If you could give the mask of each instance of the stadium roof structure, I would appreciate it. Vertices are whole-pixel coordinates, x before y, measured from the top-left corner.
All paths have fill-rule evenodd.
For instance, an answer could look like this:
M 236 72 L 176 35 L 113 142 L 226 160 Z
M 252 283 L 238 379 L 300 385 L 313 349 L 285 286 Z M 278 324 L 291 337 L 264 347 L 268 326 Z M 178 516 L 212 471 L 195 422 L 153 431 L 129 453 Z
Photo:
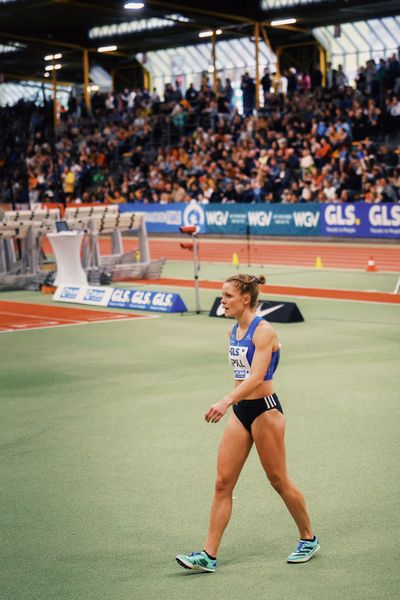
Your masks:
M 126 0 L 0 0 L 0 76 L 2 81 L 29 80 L 44 80 L 45 65 L 44 56 L 62 52 L 62 68 L 57 75 L 58 82 L 82 84 L 82 53 L 84 49 L 89 50 L 89 58 L 109 71 L 133 63 L 137 54 L 179 46 L 191 46 L 202 41 L 199 37 L 200 32 L 221 30 L 218 41 L 254 36 L 255 22 L 263 24 L 269 41 L 273 48 L 284 43 L 300 43 L 310 38 L 312 29 L 317 27 L 396 15 L 400 15 L 400 0 L 252 0 L 246 3 L 241 0 L 171 0 L 143 0 L 144 6 L 138 10 L 130 10 L 124 7 Z M 296 19 L 295 25 L 270 26 L 273 20 L 291 17 Z M 118 49 L 99 53 L 97 48 L 116 44 Z

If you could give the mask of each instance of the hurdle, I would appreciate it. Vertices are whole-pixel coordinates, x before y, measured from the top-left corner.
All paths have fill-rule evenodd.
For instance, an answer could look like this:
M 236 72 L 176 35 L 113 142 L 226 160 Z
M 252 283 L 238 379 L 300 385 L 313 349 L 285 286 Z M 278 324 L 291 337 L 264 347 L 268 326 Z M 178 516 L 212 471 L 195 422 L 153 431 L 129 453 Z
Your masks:
M 41 247 L 41 241 L 47 233 L 54 230 L 56 220 L 60 218 L 60 209 L 38 209 L 36 210 L 28 210 L 6 211 L 3 219 L 0 223 L 0 289 L 9 288 L 27 288 L 36 289 L 48 277 L 48 272 L 41 269 L 43 263 Z
M 102 274 L 108 274 L 112 281 L 129 278 L 138 279 L 152 279 L 160 277 L 165 259 L 151 261 L 145 219 L 142 213 L 125 212 L 121 214 L 116 205 L 100 207 L 86 207 L 66 208 L 65 219 L 71 229 L 81 229 L 87 234 L 83 242 L 82 255 L 83 268 L 88 272 L 88 278 L 91 283 L 98 283 Z M 130 252 L 124 252 L 123 234 L 138 237 L 138 248 Z M 111 239 L 111 255 L 102 255 L 100 249 L 100 238 L 103 238 L 108 235 Z

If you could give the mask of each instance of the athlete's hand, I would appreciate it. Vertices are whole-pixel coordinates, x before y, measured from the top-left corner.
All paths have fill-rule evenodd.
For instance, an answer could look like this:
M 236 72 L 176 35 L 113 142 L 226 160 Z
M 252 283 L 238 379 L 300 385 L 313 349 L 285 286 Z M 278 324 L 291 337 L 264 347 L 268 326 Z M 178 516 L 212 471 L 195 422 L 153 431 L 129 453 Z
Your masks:
M 219 422 L 228 410 L 229 406 L 223 399 L 211 406 L 205 414 L 204 419 L 209 423 L 215 423 Z

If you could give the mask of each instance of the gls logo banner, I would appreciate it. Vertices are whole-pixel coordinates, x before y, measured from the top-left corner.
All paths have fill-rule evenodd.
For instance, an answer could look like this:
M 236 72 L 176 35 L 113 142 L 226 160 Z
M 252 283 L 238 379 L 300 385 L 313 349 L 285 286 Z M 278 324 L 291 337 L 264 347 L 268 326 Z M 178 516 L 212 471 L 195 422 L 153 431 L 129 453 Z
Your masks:
M 110 299 L 110 303 L 112 302 L 116 304 L 122 305 L 126 305 L 130 302 L 131 294 L 132 290 L 124 289 L 113 289 L 112 294 Z
M 166 292 L 139 290 L 121 288 L 82 286 L 59 286 L 53 296 L 53 300 L 81 304 L 87 304 L 115 308 L 120 308 L 172 313 L 177 312 L 187 312 L 187 307 L 179 295 Z
M 350 227 L 355 225 L 357 220 L 356 217 L 356 209 L 355 205 L 351 205 L 331 204 L 326 207 L 325 212 L 325 220 L 328 226 L 346 226 Z
M 172 313 L 177 312 L 186 312 L 187 308 L 180 296 L 176 294 L 165 292 L 160 292 L 140 290 L 124 289 L 113 289 L 108 306 L 115 308 L 123 308 L 141 310 Z
M 305 321 L 299 309 L 295 303 L 289 302 L 260 301 L 257 309 L 256 314 L 268 321 L 281 323 L 298 322 Z M 221 297 L 217 297 L 214 302 L 209 314 L 210 317 L 220 317 L 224 318 L 225 312 L 221 302 L 222 298 Z
M 400 205 L 381 205 L 377 204 L 369 208 L 369 222 L 372 227 L 379 227 L 400 228 Z
M 357 203 L 345 205 L 341 204 L 329 204 L 325 206 L 323 213 L 323 218 L 321 224 L 321 234 L 359 237 L 400 237 L 400 206 L 395 204 L 385 204 L 381 203 L 372 205 L 359 202 Z

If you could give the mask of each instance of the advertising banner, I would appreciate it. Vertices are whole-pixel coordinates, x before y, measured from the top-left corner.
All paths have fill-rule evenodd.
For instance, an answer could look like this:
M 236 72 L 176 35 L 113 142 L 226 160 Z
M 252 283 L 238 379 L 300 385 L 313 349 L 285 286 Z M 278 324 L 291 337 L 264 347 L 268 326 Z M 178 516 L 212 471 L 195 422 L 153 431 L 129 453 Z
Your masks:
M 179 227 L 193 225 L 199 227 L 199 233 L 206 233 L 205 216 L 203 205 L 193 202 L 189 203 L 159 204 L 144 204 L 140 203 L 124 204 L 119 205 L 120 212 L 143 212 L 148 233 L 179 233 Z
M 167 313 L 186 312 L 187 308 L 180 296 L 178 294 L 163 292 L 116 288 L 112 290 L 112 294 L 108 304 L 109 307 L 135 309 Z
M 316 203 L 282 204 L 198 204 L 194 201 L 189 203 L 163 204 L 144 204 L 140 203 L 120 205 L 120 211 L 139 211 L 144 212 L 148 233 L 169 233 L 178 234 L 181 226 L 193 225 L 199 227 L 199 233 L 223 235 L 297 236 L 328 236 L 382 238 L 400 237 L 400 204 L 366 204 L 362 202 L 345 204 L 338 203 L 320 204 Z
M 112 288 L 104 287 L 86 286 L 66 285 L 62 285 L 57 287 L 52 299 L 56 301 L 90 305 L 107 307 L 110 299 L 111 298 Z
M 94 305 L 113 308 L 118 308 L 142 310 L 168 313 L 187 312 L 187 307 L 179 295 L 166 292 L 151 291 L 106 287 L 82 286 L 63 285 L 58 287 L 53 296 L 53 300 L 63 302 Z
M 298 236 L 311 235 L 319 235 L 320 204 L 285 205 L 255 204 L 199 204 L 192 202 L 188 204 L 181 203 L 161 205 L 145 204 L 140 203 L 120 205 L 121 212 L 128 211 L 137 211 L 144 212 L 147 229 L 149 233 L 179 233 L 179 227 L 185 225 L 194 225 L 200 228 L 198 233 L 244 235 L 293 235 Z
M 273 204 L 263 204 L 239 204 L 205 205 L 206 221 L 206 233 L 221 233 L 259 235 L 303 236 L 308 235 L 319 235 L 320 204 L 301 204 L 297 205 Z
M 303 322 L 304 319 L 296 303 L 290 302 L 264 301 L 260 301 L 257 308 L 256 314 L 268 321 L 281 323 L 296 322 Z M 212 317 L 224 317 L 225 311 L 221 303 L 222 299 L 221 297 L 217 297 L 214 302 L 209 314 Z
M 367 204 L 359 202 L 352 204 L 327 204 L 322 206 L 321 211 L 321 234 L 329 236 L 354 237 L 383 238 L 400 237 L 400 205 L 396 204 Z

